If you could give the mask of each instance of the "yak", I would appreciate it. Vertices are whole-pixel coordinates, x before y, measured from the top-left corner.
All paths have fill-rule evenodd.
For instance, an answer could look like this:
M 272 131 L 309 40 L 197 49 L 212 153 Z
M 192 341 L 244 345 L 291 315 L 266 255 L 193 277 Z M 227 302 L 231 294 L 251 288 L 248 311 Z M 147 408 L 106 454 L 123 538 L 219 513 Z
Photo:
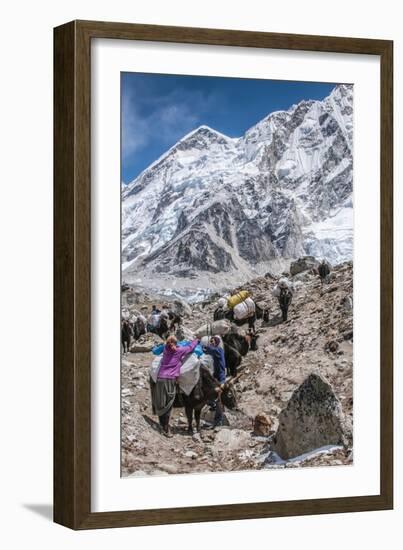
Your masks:
M 219 307 L 214 311 L 213 318 L 214 321 L 224 319 L 228 319 L 232 322 L 236 324 L 237 326 L 241 326 L 247 323 L 250 330 L 255 331 L 255 325 L 256 319 L 262 319 L 264 323 L 269 321 L 269 313 L 268 309 L 263 309 L 255 303 L 255 313 L 248 317 L 240 320 L 234 319 L 234 313 L 233 309 L 224 309 Z
M 122 322 L 121 333 L 121 341 L 123 348 L 123 352 L 127 354 L 130 350 L 130 345 L 131 341 L 132 331 L 130 324 L 127 320 L 123 320 Z
M 177 393 L 173 407 L 185 407 L 185 410 L 188 422 L 188 433 L 193 435 L 193 411 L 195 416 L 196 426 L 196 431 L 200 432 L 200 418 L 202 408 L 210 401 L 215 401 L 218 397 L 220 393 L 217 382 L 212 375 L 207 367 L 203 365 L 200 368 L 200 377 L 198 382 L 193 390 L 188 396 L 183 393 Z M 237 405 L 237 397 L 233 382 L 230 378 L 224 384 L 221 391 L 221 399 L 223 406 L 231 409 L 235 409 Z
M 224 384 L 221 393 L 221 399 L 223 406 L 232 409 L 236 409 L 237 405 L 237 398 L 234 383 L 237 377 L 237 368 L 240 364 L 243 356 L 247 354 L 249 350 L 257 351 L 257 340 L 260 336 L 249 332 L 246 336 L 235 333 L 229 333 L 223 337 L 224 350 L 227 367 L 231 375 Z M 206 366 L 201 365 L 199 381 L 188 397 L 183 393 L 177 393 L 173 407 L 185 407 L 185 410 L 188 422 L 188 432 L 193 435 L 193 411 L 195 417 L 197 433 L 200 431 L 200 417 L 202 408 L 210 401 L 216 400 L 219 394 L 218 389 L 218 383 L 214 378 Z
M 237 376 L 237 370 L 242 361 L 242 358 L 250 351 L 255 351 L 258 349 L 257 344 L 257 339 L 260 337 L 254 333 L 250 332 L 244 336 L 237 333 L 230 333 L 224 336 L 223 337 L 224 350 L 227 370 L 230 376 Z
M 135 340 L 138 340 L 140 337 L 148 332 L 156 334 L 162 338 L 168 337 L 169 332 L 171 332 L 175 329 L 176 325 L 181 323 L 181 317 L 175 314 L 170 314 L 169 317 L 170 324 L 167 318 L 163 316 L 160 317 L 159 322 L 157 327 L 153 327 L 152 325 L 146 323 L 139 317 L 134 321 L 133 326 L 133 336 Z
M 142 335 L 146 334 L 147 328 L 146 323 L 139 317 L 137 317 L 134 322 L 133 325 L 133 336 L 135 340 L 138 340 Z
M 163 316 L 161 316 L 157 327 L 154 327 L 150 325 L 147 326 L 149 332 L 156 334 L 162 338 L 164 339 L 168 336 L 169 332 L 168 319 Z
M 172 311 L 169 311 L 168 314 L 170 322 L 169 330 L 172 331 L 176 331 L 177 327 L 179 327 L 182 323 L 182 317 L 178 314 Z

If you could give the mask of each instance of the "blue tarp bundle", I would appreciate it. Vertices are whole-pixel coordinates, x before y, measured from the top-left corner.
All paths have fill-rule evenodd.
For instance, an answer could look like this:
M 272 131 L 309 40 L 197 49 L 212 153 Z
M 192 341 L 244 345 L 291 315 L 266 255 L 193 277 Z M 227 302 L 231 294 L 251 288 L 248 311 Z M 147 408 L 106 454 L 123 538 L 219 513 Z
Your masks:
M 155 355 L 160 355 L 164 352 L 165 344 L 161 344 L 152 348 L 152 353 Z M 204 354 L 201 346 L 199 343 L 194 350 L 193 353 L 194 353 L 199 357 Z M 188 345 L 192 342 L 184 340 L 177 343 L 178 346 L 181 347 Z

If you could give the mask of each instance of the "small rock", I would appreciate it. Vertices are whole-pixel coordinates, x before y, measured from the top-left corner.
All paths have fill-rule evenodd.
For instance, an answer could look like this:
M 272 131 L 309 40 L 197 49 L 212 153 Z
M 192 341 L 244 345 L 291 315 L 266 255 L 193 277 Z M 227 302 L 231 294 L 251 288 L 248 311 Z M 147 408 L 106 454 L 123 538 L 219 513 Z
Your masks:
M 133 353 L 142 353 L 149 352 L 151 351 L 153 346 L 145 345 L 133 344 L 130 349 L 130 352 Z
M 324 290 L 323 289 L 323 294 L 328 294 L 334 292 L 339 289 L 338 285 L 334 285 L 330 287 Z
M 353 330 L 348 330 L 342 333 L 343 340 L 352 340 L 353 338 Z
M 142 477 L 147 475 L 145 471 L 141 470 L 137 470 L 127 476 L 130 477 Z
M 332 340 L 328 342 L 327 343 L 325 349 L 333 353 L 337 352 L 339 348 L 339 345 L 337 341 L 333 340 Z
M 189 458 L 196 459 L 198 455 L 193 451 L 186 451 L 184 454 L 185 457 Z
M 317 267 L 319 263 L 313 256 L 304 256 L 295 261 L 290 263 L 290 272 L 291 276 L 294 276 L 301 272 L 310 270 Z
M 254 427 L 253 430 L 255 435 L 260 436 L 267 436 L 270 434 L 270 430 L 272 425 L 272 421 L 271 420 L 266 414 L 262 413 L 255 415 L 254 423 Z
M 351 311 L 353 308 L 353 301 L 351 296 L 350 295 L 346 295 L 346 296 L 342 298 L 340 304 L 341 302 L 342 307 L 347 311 Z
M 158 465 L 160 469 L 161 470 L 169 474 L 173 474 L 177 473 L 177 468 L 175 465 L 162 463 Z

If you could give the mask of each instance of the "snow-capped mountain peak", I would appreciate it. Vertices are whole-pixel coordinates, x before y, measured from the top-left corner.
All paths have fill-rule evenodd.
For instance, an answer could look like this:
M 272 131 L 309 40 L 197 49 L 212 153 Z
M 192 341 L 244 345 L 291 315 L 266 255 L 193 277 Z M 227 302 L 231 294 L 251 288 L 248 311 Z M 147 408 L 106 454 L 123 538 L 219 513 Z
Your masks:
M 186 135 L 122 190 L 122 240 L 123 274 L 125 280 L 137 280 L 143 283 L 160 280 L 169 285 L 191 285 L 193 281 L 205 279 L 211 287 L 218 286 L 225 280 L 234 282 L 283 265 L 285 261 L 303 254 L 326 256 L 333 262 L 349 259 L 352 254 L 352 195 L 353 95 L 351 85 L 338 85 L 324 101 L 303 100 L 286 111 L 274 111 L 237 138 L 231 138 L 203 124 Z

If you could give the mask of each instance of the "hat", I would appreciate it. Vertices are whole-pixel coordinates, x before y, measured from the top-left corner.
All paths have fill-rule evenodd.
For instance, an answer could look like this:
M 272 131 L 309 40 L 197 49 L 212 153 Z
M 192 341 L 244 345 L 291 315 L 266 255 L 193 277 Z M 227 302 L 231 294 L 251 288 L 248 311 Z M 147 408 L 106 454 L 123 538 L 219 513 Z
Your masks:
M 223 297 L 219 299 L 217 303 L 220 308 L 226 307 L 225 306 L 227 302 L 227 300 Z

